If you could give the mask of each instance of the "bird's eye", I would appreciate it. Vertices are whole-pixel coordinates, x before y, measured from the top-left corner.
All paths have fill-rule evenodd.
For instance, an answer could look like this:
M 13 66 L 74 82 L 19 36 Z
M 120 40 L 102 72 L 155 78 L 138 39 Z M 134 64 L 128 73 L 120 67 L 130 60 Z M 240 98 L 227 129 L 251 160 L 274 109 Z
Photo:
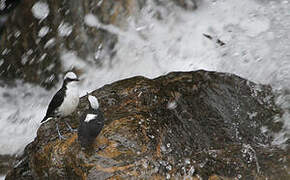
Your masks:
M 78 81 L 78 79 L 68 78 L 66 78 L 66 80 L 67 82 Z
M 67 78 L 68 83 L 69 82 L 74 80 L 70 78 Z

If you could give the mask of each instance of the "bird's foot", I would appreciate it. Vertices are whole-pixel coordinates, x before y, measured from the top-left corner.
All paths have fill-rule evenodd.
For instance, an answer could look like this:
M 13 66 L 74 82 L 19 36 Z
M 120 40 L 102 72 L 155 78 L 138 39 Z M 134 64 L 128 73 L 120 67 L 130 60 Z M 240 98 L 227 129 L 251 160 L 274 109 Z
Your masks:
M 68 126 L 68 130 L 73 133 L 78 131 L 79 130 L 69 127 Z
M 68 130 L 70 130 L 72 133 L 77 132 L 77 129 L 74 129 L 65 121 L 66 126 L 67 124 Z
M 60 134 L 58 134 L 60 140 L 65 140 L 66 138 Z
M 58 135 L 60 140 L 64 140 L 67 139 L 63 136 L 61 134 L 59 130 L 58 124 L 56 124 L 56 127 Z

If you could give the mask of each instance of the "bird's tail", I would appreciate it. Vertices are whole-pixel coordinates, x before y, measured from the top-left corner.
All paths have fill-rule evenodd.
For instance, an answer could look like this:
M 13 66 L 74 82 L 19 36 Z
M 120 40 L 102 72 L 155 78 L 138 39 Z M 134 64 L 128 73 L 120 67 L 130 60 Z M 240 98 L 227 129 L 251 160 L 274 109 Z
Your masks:
M 47 119 L 46 115 L 42 120 L 41 123 L 45 122 Z
M 45 116 L 42 120 L 41 123 L 43 123 L 47 121 L 51 118 L 53 118 L 49 116 Z

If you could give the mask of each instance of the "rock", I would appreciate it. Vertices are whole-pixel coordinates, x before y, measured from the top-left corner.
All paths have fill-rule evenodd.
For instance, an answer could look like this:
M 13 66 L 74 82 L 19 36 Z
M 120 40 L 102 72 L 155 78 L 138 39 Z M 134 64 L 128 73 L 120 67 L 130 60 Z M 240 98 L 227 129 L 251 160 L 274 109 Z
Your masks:
M 174 0 L 175 3 L 183 8 L 187 10 L 195 10 L 197 7 L 197 1 L 195 0 Z
M 71 69 L 70 64 L 81 64 L 71 57 L 64 57 L 64 52 L 70 52 L 83 61 L 101 66 L 103 59 L 113 59 L 115 52 L 114 46 L 118 39 L 116 34 L 110 32 L 103 28 L 97 28 L 98 21 L 103 24 L 110 24 L 125 30 L 127 28 L 129 16 L 140 17 L 140 9 L 146 5 L 146 0 L 140 0 L 135 1 L 127 0 L 121 0 L 117 1 L 113 0 L 104 0 L 64 1 L 32 0 L 23 0 L 8 18 L 5 15 L 5 27 L 0 37 L 0 79 L 8 80 L 21 79 L 25 81 L 35 83 L 48 88 L 52 87 L 58 82 L 60 74 Z M 172 0 L 182 7 L 190 9 L 194 1 Z M 87 17 L 91 19 L 89 23 L 85 21 Z M 168 0 L 163 2 L 168 5 Z M 96 58 L 96 53 L 99 54 Z
M 15 157 L 10 155 L 0 155 L 0 176 L 5 174 L 9 171 L 8 170 L 12 168 L 12 165 L 15 160 Z
M 62 141 L 58 139 L 54 120 L 50 121 L 40 126 L 35 140 L 26 147 L 23 155 L 7 175 L 6 180 L 15 179 L 126 179 L 130 178 L 143 179 L 187 178 L 200 179 L 289 179 L 289 148 L 284 150 L 271 146 L 272 133 L 280 131 L 283 123 L 272 120 L 280 117 L 283 112 L 273 104 L 274 100 L 270 86 L 258 85 L 233 75 L 222 73 L 197 71 L 195 72 L 176 72 L 152 80 L 141 77 L 136 77 L 116 82 L 92 92 L 98 98 L 105 117 L 105 126 L 97 138 L 94 151 L 82 151 L 78 142 L 77 133 L 71 133 L 65 127 L 64 123 L 60 123 L 62 133 L 68 138 Z M 65 119 L 76 129 L 79 122 L 78 118 L 88 105 L 87 99 L 83 97 L 77 111 L 71 117 Z M 261 132 L 261 128 L 269 130 Z

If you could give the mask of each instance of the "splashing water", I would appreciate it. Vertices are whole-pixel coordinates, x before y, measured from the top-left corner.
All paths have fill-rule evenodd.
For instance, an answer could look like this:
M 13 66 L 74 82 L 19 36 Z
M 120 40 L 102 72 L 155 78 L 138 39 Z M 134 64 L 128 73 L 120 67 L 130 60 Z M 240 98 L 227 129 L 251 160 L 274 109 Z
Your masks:
M 290 2 L 283 0 L 272 1 L 250 0 L 224 0 L 220 1 L 204 0 L 196 11 L 186 11 L 169 3 L 165 6 L 160 6 L 149 0 L 146 6 L 137 14 L 128 18 L 126 30 L 110 25 L 103 25 L 92 14 L 88 14 L 84 20 L 89 26 L 106 30 L 118 36 L 118 42 L 115 47 L 116 54 L 112 60 L 104 58 L 102 67 L 93 66 L 91 62 L 82 60 L 73 51 L 64 51 L 62 57 L 63 66 L 65 70 L 75 66 L 83 70 L 81 89 L 81 95 L 112 82 L 137 75 L 141 75 L 152 78 L 174 71 L 191 71 L 201 69 L 233 73 L 258 83 L 270 84 L 277 89 L 287 89 L 290 84 L 290 38 L 289 34 L 290 28 Z M 39 87 L 18 82 L 16 87 L 9 89 L 5 87 L 0 87 L 0 95 L 4 97 L 0 99 L 6 105 L 1 107 L 0 126 L 0 154 L 12 154 L 21 152 L 27 143 L 33 140 L 48 103 L 56 89 L 48 92 Z M 282 119 L 285 123 L 284 131 L 277 134 L 275 144 L 279 145 L 289 139 L 290 121 L 289 115 L 285 114 Z M 284 98 L 285 94 L 277 99 L 278 104 L 283 104 L 285 108 L 290 106 L 290 99 Z M 226 43 L 223 47 L 215 43 L 216 38 Z M 97 51 L 96 56 L 100 54 L 101 48 L 91 49 L 92 53 Z M 213 36 L 213 41 L 203 36 L 204 33 Z M 64 61 L 69 57 L 70 61 Z
M 34 86 L 17 81 L 17 87 L 10 88 L 2 87 L 0 85 L 0 94 L 1 96 L 0 101 L 1 107 L 0 120 L 0 154 L 11 154 L 20 153 L 25 148 L 26 144 L 30 142 L 36 135 L 36 131 L 39 126 L 39 122 L 43 117 L 45 110 L 46 102 L 52 92 L 46 92 L 43 88 Z

